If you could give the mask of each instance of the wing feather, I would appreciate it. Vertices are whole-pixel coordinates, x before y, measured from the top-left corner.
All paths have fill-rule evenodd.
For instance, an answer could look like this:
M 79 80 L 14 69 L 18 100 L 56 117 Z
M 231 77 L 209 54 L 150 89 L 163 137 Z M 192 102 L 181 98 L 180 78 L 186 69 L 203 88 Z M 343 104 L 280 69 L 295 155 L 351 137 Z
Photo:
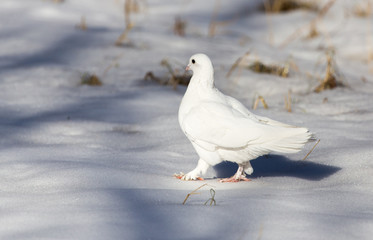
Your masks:
M 214 102 L 204 102 L 190 111 L 185 118 L 182 124 L 186 135 L 193 141 L 203 141 L 214 145 L 221 148 L 228 148 L 232 149 L 243 148 L 249 144 L 259 139 L 264 133 L 261 124 L 250 120 L 235 109 L 227 107 L 226 105 Z
M 222 149 L 235 151 L 239 151 L 243 150 L 253 156 L 259 156 L 273 151 L 287 153 L 291 153 L 299 151 L 303 146 L 313 135 L 305 128 L 300 128 L 272 120 L 268 118 L 256 116 L 243 107 L 230 105 L 214 102 L 203 102 L 196 107 L 192 108 L 185 118 L 182 124 L 185 133 L 189 139 L 201 147 L 209 151 L 213 151 L 217 149 Z

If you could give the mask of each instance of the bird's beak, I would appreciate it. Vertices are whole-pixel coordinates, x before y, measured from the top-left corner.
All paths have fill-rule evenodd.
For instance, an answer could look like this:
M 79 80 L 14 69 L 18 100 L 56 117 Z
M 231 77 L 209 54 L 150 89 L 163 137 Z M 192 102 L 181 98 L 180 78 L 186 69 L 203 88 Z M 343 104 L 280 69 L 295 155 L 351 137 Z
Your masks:
M 190 69 L 190 65 L 186 65 L 188 66 L 184 69 L 187 71 L 191 70 Z

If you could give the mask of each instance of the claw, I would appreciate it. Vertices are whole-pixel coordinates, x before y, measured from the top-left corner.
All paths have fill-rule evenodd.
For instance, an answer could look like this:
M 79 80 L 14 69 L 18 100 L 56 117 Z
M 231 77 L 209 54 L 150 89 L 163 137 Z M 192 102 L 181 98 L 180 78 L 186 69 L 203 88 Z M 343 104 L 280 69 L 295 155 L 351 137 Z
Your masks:
M 249 179 L 243 176 L 241 176 L 238 178 L 237 179 L 234 175 L 233 177 L 220 179 L 219 182 L 223 183 L 228 182 L 236 182 L 245 181 L 247 182 L 252 180 L 250 179 Z
M 225 178 L 218 180 L 223 183 L 226 182 L 234 182 L 247 181 L 251 181 L 250 179 L 246 178 L 246 175 L 244 171 L 244 168 L 248 166 L 251 166 L 249 162 L 248 164 L 244 165 L 239 165 L 239 169 L 238 167 L 236 174 L 229 178 Z M 247 168 L 248 172 L 251 174 L 253 171 L 253 169 Z
M 182 179 L 183 176 L 185 176 L 185 174 L 181 172 L 179 174 L 175 173 L 176 174 L 172 175 L 178 179 Z
M 201 177 L 196 177 L 196 179 L 186 179 L 185 176 L 187 175 L 182 172 L 178 173 L 180 174 L 176 174 L 176 172 L 173 176 L 178 179 L 185 180 L 198 180 L 202 181 L 205 179 Z

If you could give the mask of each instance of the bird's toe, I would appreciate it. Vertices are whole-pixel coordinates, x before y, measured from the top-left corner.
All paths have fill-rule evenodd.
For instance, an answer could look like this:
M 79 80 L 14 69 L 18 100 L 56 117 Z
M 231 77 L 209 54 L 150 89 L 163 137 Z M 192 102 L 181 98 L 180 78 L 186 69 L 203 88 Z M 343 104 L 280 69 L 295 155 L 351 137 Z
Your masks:
M 229 182 L 233 182 L 248 181 L 252 181 L 244 176 L 241 176 L 237 178 L 236 176 L 232 176 L 234 177 L 220 179 L 219 182 L 224 183 Z
M 182 180 L 186 181 L 197 180 L 204 180 L 203 178 L 195 174 L 191 173 L 185 174 L 181 172 L 178 174 L 174 174 L 174 178 L 175 177 Z

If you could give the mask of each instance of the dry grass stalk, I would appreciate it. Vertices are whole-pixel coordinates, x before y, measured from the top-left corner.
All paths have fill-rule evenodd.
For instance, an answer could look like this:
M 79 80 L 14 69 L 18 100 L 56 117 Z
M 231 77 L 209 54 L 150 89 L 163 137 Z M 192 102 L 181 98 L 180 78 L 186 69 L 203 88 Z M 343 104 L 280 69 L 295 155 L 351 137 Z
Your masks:
M 268 39 L 269 37 L 269 42 L 272 46 L 274 42 L 273 26 L 272 21 L 271 14 L 269 14 L 272 10 L 271 4 L 269 0 L 263 0 L 264 7 L 266 15 L 267 22 L 269 34 Z
M 186 21 L 183 21 L 180 17 L 176 17 L 173 29 L 175 35 L 182 36 L 182 37 L 185 36 L 185 32 L 187 24 L 186 25 Z
M 263 236 L 263 231 L 264 227 L 262 223 L 259 230 L 259 232 L 257 240 L 261 240 Z
M 213 13 L 212 14 L 209 26 L 208 36 L 210 37 L 214 37 L 216 34 L 216 30 L 218 26 L 221 27 L 227 26 L 228 25 L 237 20 L 236 19 L 236 18 L 231 20 L 225 21 L 216 21 L 217 17 L 220 7 L 220 0 L 215 0 L 215 4 Z
M 311 39 L 316 37 L 319 36 L 319 32 L 317 31 L 316 24 L 312 24 L 310 27 L 310 29 L 308 35 L 306 37 L 307 39 Z
M 289 70 L 291 69 L 296 72 L 299 72 L 299 68 L 297 64 L 295 63 L 294 59 L 291 58 L 287 61 L 286 66 L 288 66 Z
M 188 193 L 184 200 L 182 204 L 185 205 L 186 202 L 191 195 L 201 194 L 198 192 L 197 191 L 206 186 L 208 186 L 213 187 L 209 185 L 210 184 L 206 184 L 208 183 L 204 184 L 192 191 L 193 192 Z M 212 189 L 213 193 L 212 198 L 211 198 L 205 202 L 205 206 L 207 203 L 207 202 L 211 200 L 210 206 L 213 202 L 215 206 L 216 204 L 216 202 L 214 198 L 215 194 L 215 189 L 214 191 L 212 187 L 210 190 L 210 194 Z
M 130 31 L 134 26 L 133 22 L 131 20 L 131 13 L 135 13 L 139 12 L 139 6 L 137 1 L 135 0 L 125 0 L 124 7 L 125 24 L 125 28 L 124 30 L 118 38 L 115 43 L 116 46 L 121 46 L 127 39 L 127 37 Z
M 267 109 L 268 109 L 268 106 L 263 97 L 259 95 L 256 99 L 253 106 L 253 109 L 256 110 L 258 106 L 259 102 L 261 102 L 264 108 Z
M 81 77 L 81 85 L 97 86 L 101 86 L 102 84 L 102 83 L 98 76 L 94 74 L 87 73 L 83 73 Z
M 250 51 L 247 51 L 244 55 L 238 58 L 231 67 L 227 74 L 226 75 L 227 78 L 229 78 L 234 70 L 239 66 L 240 66 L 243 61 L 250 55 Z
M 164 80 L 154 75 L 152 71 L 150 71 L 146 73 L 144 77 L 144 80 L 151 80 L 156 82 L 162 85 L 166 85 Z
M 204 205 L 208 205 L 206 204 L 210 201 L 210 204 L 209 204 L 211 207 L 213 203 L 215 207 L 216 203 L 215 196 L 216 193 L 214 189 L 212 187 L 210 190 L 211 198 L 207 200 L 204 204 Z
M 324 78 L 320 83 L 314 90 L 314 92 L 320 93 L 319 92 L 329 89 L 332 89 L 338 86 L 343 86 L 343 84 L 337 81 L 337 76 L 335 66 L 335 64 L 333 60 L 333 55 L 330 53 L 328 53 L 327 56 L 327 66 L 326 73 Z
M 213 37 L 215 35 L 216 29 L 216 24 L 217 26 L 216 20 L 220 6 L 220 0 L 215 0 L 215 4 L 213 13 L 212 14 L 210 23 L 209 28 L 208 36 L 211 37 Z
M 318 139 L 318 140 L 313 147 L 302 160 L 303 161 L 307 159 L 307 158 L 312 152 L 318 144 L 320 141 L 320 139 Z
M 291 90 L 289 90 L 287 96 L 285 96 L 285 108 L 288 112 L 292 112 L 291 101 L 292 101 L 291 98 Z
M 122 46 L 125 41 L 126 39 L 127 41 L 127 36 L 130 31 L 132 28 L 133 27 L 129 28 L 126 27 L 125 29 L 118 38 L 115 43 L 116 46 Z
M 216 35 L 216 31 L 217 27 L 224 27 L 231 24 L 235 21 L 236 21 L 236 17 L 235 19 L 224 21 L 213 21 L 210 23 L 209 32 L 208 36 L 210 37 L 214 37 Z
M 161 65 L 167 68 L 168 71 L 171 76 L 166 76 L 162 78 L 155 76 L 151 71 L 146 73 L 145 77 L 144 75 L 144 80 L 151 80 L 156 82 L 160 84 L 161 85 L 169 85 L 173 86 L 173 88 L 175 91 L 178 85 L 183 85 L 187 86 L 188 85 L 190 80 L 190 76 L 186 74 L 186 71 L 182 74 L 179 73 L 180 71 L 176 69 L 173 69 L 169 63 L 166 59 L 161 60 Z
M 285 65 L 285 67 L 281 67 L 276 65 L 266 65 L 258 60 L 257 59 L 254 63 L 247 67 L 251 70 L 258 73 L 265 73 L 275 75 L 282 77 L 288 77 L 289 75 L 289 71 L 290 65 L 288 64 Z
M 271 1 L 269 0 L 263 0 L 263 4 L 265 12 L 266 13 L 270 13 L 272 12 L 272 8 Z
M 372 60 L 373 62 L 373 49 L 372 51 L 371 46 L 369 51 L 368 58 L 368 62 L 369 64 Z
M 317 11 L 318 9 L 317 5 L 312 1 L 308 1 L 290 0 L 264 0 L 264 7 L 266 12 L 271 13 L 276 13 L 292 11 L 302 9 L 304 10 Z
M 77 28 L 84 31 L 87 30 L 86 20 L 85 16 L 82 16 L 81 19 L 80 23 L 77 25 L 76 24 L 76 28 Z
M 357 16 L 362 18 L 366 18 L 372 15 L 372 6 L 370 1 L 368 0 L 367 0 L 363 3 L 359 3 L 355 5 L 353 12 L 353 14 Z
M 185 72 L 185 70 L 183 74 L 179 74 L 179 70 L 175 69 L 172 68 L 169 62 L 165 59 L 164 58 L 161 62 L 161 65 L 166 67 L 168 70 L 171 76 L 171 77 L 168 82 L 168 85 L 172 85 L 175 90 L 178 84 L 179 85 L 183 85 L 187 86 L 188 85 L 190 80 L 190 76 L 186 75 Z
M 103 73 L 103 76 L 105 76 L 109 71 L 111 69 L 114 67 L 118 67 L 119 65 L 119 59 L 123 57 L 124 53 L 120 54 L 119 56 L 115 57 L 111 64 L 108 65 L 105 69 Z
M 366 39 L 368 47 L 368 62 L 369 64 L 372 60 L 373 62 L 373 40 L 372 25 L 371 21 L 368 21 L 367 28 L 367 37 Z
M 319 12 L 317 16 L 310 22 L 305 26 L 302 26 L 298 28 L 287 38 L 278 46 L 281 48 L 282 48 L 289 44 L 289 43 L 293 41 L 300 36 L 304 29 L 311 29 L 310 33 L 311 31 L 312 33 L 312 29 L 316 29 L 316 26 L 319 21 L 324 17 L 329 10 L 334 4 L 336 0 L 329 0 Z

